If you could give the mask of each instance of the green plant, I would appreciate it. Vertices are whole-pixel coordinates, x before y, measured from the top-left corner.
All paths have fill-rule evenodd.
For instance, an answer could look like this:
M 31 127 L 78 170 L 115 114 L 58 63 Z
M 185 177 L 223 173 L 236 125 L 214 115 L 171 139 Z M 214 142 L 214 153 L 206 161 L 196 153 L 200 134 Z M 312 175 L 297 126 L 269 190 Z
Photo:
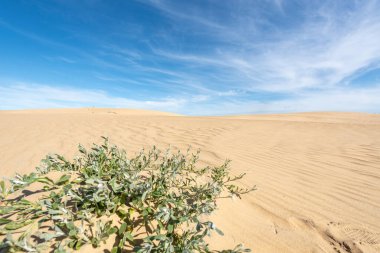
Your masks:
M 3 237 L 0 250 L 13 252 L 17 251 L 36 252 L 48 250 L 58 253 L 67 252 L 70 248 L 76 250 L 87 243 L 97 248 L 106 240 L 115 240 L 111 253 L 126 251 L 142 252 L 218 252 L 209 249 L 204 238 L 213 231 L 223 234 L 205 215 L 212 213 L 217 207 L 216 200 L 222 197 L 239 196 L 255 189 L 253 188 L 241 188 L 233 183 L 242 178 L 244 174 L 234 177 L 229 176 L 228 161 L 221 166 L 199 168 L 195 166 L 199 156 L 199 151 L 194 154 L 180 152 L 172 154 L 168 151 L 163 153 L 154 147 L 148 152 L 141 151 L 135 158 L 128 159 L 125 151 L 110 145 L 105 137 L 103 145 L 95 145 L 88 151 L 79 144 L 80 155 L 71 162 L 59 155 L 47 156 L 36 172 L 26 175 L 18 175 L 9 181 L 9 188 L 5 182 L 0 181 L 0 233 Z M 31 201 L 21 195 L 22 199 L 13 197 L 34 183 L 40 183 L 44 195 L 36 201 Z M 239 244 L 235 249 L 220 252 L 250 252 Z M 50 175 L 56 170 L 60 174 L 54 181 Z

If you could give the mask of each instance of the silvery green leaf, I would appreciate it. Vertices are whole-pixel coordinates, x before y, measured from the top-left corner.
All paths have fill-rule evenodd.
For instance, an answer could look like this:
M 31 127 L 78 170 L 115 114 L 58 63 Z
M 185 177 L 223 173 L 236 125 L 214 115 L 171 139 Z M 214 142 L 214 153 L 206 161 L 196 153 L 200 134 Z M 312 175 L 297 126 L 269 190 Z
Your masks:
M 12 220 L 3 218 L 0 218 L 0 225 L 2 225 L 12 222 Z
M 32 220 L 27 220 L 29 221 L 24 221 L 20 222 L 14 221 L 7 223 L 4 228 L 7 230 L 16 230 L 23 227 L 28 225 L 32 223 L 34 221 Z
M 57 185 L 62 185 L 68 182 L 70 181 L 68 180 L 72 177 L 69 175 L 63 175 L 54 183 Z
M 218 228 L 216 227 L 214 228 L 217 233 L 222 236 L 224 236 L 224 233 Z
M 13 211 L 15 210 L 15 208 L 10 206 L 0 206 L 0 215 L 8 214 Z
M 61 236 L 63 234 L 47 233 L 43 233 L 38 236 L 41 240 L 42 239 L 46 241 L 49 241 L 53 239 L 54 238 Z

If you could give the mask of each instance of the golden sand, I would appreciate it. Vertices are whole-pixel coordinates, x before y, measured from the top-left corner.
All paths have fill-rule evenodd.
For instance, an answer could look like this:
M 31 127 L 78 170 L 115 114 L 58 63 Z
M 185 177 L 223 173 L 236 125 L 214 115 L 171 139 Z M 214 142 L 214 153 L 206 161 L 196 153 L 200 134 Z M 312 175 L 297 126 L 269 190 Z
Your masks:
M 223 199 L 213 218 L 217 226 L 225 232 L 224 238 L 216 234 L 210 242 L 218 248 L 232 247 L 241 242 L 256 253 L 299 252 L 342 252 L 380 252 L 380 115 L 352 113 L 312 113 L 269 115 L 249 115 L 222 117 L 193 117 L 150 111 L 115 109 L 60 109 L 56 110 L 0 111 L 0 175 L 10 177 L 16 172 L 23 173 L 32 172 L 47 153 L 59 153 L 71 158 L 76 154 L 78 142 L 87 146 L 101 141 L 100 136 L 108 136 L 111 142 L 123 147 L 132 155 L 143 147 L 156 145 L 160 148 L 166 148 L 170 145 L 175 148 L 186 149 L 190 145 L 195 149 L 201 149 L 201 160 L 203 164 L 219 165 L 227 158 L 232 160 L 233 174 L 244 172 L 248 174 L 242 181 L 246 186 L 257 185 L 258 190 L 238 200 Z

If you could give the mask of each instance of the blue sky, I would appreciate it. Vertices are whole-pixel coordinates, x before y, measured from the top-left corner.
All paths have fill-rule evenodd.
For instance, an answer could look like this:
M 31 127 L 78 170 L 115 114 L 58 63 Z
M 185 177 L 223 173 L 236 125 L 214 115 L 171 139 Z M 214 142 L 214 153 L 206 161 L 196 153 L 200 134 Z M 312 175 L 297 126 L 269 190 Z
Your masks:
M 192 115 L 210 115 L 315 111 L 343 111 L 380 112 L 380 1 L 309 1 L 202 0 L 190 1 L 147 0 L 129 1 L 83 0 L 13 0 L 0 2 L 0 109 L 22 109 L 76 107 L 105 107 L 150 109 L 175 112 Z

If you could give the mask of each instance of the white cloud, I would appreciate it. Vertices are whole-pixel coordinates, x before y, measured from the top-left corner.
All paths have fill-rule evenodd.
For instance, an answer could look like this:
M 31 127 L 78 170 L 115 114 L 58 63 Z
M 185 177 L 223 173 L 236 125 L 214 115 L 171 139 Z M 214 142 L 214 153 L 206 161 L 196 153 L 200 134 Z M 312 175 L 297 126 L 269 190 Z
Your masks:
M 321 111 L 363 112 L 379 113 L 380 103 L 380 86 L 376 87 L 356 90 L 348 89 L 333 89 L 325 91 L 302 92 L 291 97 L 266 101 L 244 100 L 246 101 L 238 100 L 226 101 L 216 104 L 211 104 L 206 107 L 200 104 L 194 104 L 191 109 L 191 111 L 184 107 L 184 113 L 203 115 L 216 115 L 239 114 L 272 113 L 304 112 Z
M 148 3 L 160 10 L 169 16 L 175 19 L 180 19 L 189 21 L 194 23 L 194 22 L 200 25 L 208 27 L 212 29 L 225 29 L 222 25 L 217 22 L 213 21 L 209 18 L 203 17 L 205 16 L 200 15 L 196 9 L 191 9 L 187 8 L 187 11 L 178 11 L 178 9 L 174 6 L 166 1 L 158 0 L 149 0 L 146 2 L 142 2 L 144 3 Z
M 357 73 L 362 72 L 380 62 L 380 17 L 378 13 L 380 6 L 379 1 L 369 1 L 357 3 L 349 3 L 351 10 L 343 8 L 344 4 L 337 4 L 334 0 L 324 3 L 310 4 L 311 8 L 305 8 L 303 15 L 304 20 L 300 24 L 288 27 L 284 24 L 274 24 L 260 31 L 250 32 L 240 27 L 258 27 L 263 21 L 262 15 L 255 19 L 246 17 L 227 24 L 221 24 L 219 29 L 210 32 L 210 36 L 218 32 L 217 45 L 222 45 L 213 50 L 209 50 L 205 53 L 192 53 L 152 47 L 153 52 L 157 55 L 187 65 L 208 68 L 213 66 L 213 71 L 225 75 L 229 74 L 230 78 L 234 80 L 235 87 L 228 87 L 243 89 L 250 91 L 257 90 L 287 92 L 294 92 L 307 88 L 325 89 L 341 85 L 343 81 L 348 79 Z M 153 5 L 165 12 L 169 12 L 175 18 L 182 19 L 183 12 L 180 8 L 163 1 L 152 1 Z M 211 21 L 216 22 L 204 13 L 197 12 L 192 23 L 193 29 L 201 28 L 198 21 L 209 17 Z M 292 13 L 286 13 L 286 2 L 276 0 L 275 4 L 287 18 L 291 19 Z M 236 2 L 235 5 L 241 5 L 240 9 L 250 10 L 255 8 L 253 3 Z M 209 80 L 205 76 L 202 83 L 208 84 Z M 231 40 L 238 44 L 238 46 L 231 46 Z M 252 22 L 242 24 L 241 19 Z M 193 78 L 196 79 L 199 74 L 195 72 Z M 269 34 L 269 39 L 264 37 Z M 235 34 L 232 38 L 231 33 Z
M 149 100 L 142 101 L 113 96 L 101 90 L 92 90 L 67 87 L 55 87 L 46 85 L 26 83 L 19 83 L 7 86 L 0 86 L 0 109 L 6 110 L 9 109 L 26 109 L 49 108 L 64 108 L 87 107 L 93 106 L 98 107 L 130 108 L 145 109 L 152 109 L 166 111 L 178 111 L 186 101 L 186 100 L 179 98 L 167 98 L 155 101 Z
M 175 112 L 187 113 L 191 115 L 214 115 L 237 114 L 264 113 L 294 112 L 311 111 L 356 111 L 377 112 L 375 108 L 380 108 L 380 85 L 372 88 L 356 89 L 339 88 L 324 90 L 300 92 L 290 97 L 280 99 L 265 101 L 246 100 L 242 101 L 233 90 L 211 96 L 203 95 L 195 95 L 187 97 L 166 98 L 161 100 L 135 100 L 111 95 L 101 90 L 91 90 L 68 87 L 56 87 L 38 84 L 24 83 L 19 83 L 8 86 L 0 86 L 0 110 L 17 109 L 65 108 L 92 107 L 92 106 L 104 108 L 123 108 L 146 109 Z M 222 98 L 225 96 L 232 97 L 237 96 L 235 99 L 223 100 L 213 103 L 209 103 L 212 99 Z
M 56 57 L 50 56 L 45 56 L 47 57 L 43 57 L 50 61 L 58 61 L 70 64 L 72 64 L 76 63 L 76 61 L 72 59 L 66 57 L 60 56 L 54 56 Z

